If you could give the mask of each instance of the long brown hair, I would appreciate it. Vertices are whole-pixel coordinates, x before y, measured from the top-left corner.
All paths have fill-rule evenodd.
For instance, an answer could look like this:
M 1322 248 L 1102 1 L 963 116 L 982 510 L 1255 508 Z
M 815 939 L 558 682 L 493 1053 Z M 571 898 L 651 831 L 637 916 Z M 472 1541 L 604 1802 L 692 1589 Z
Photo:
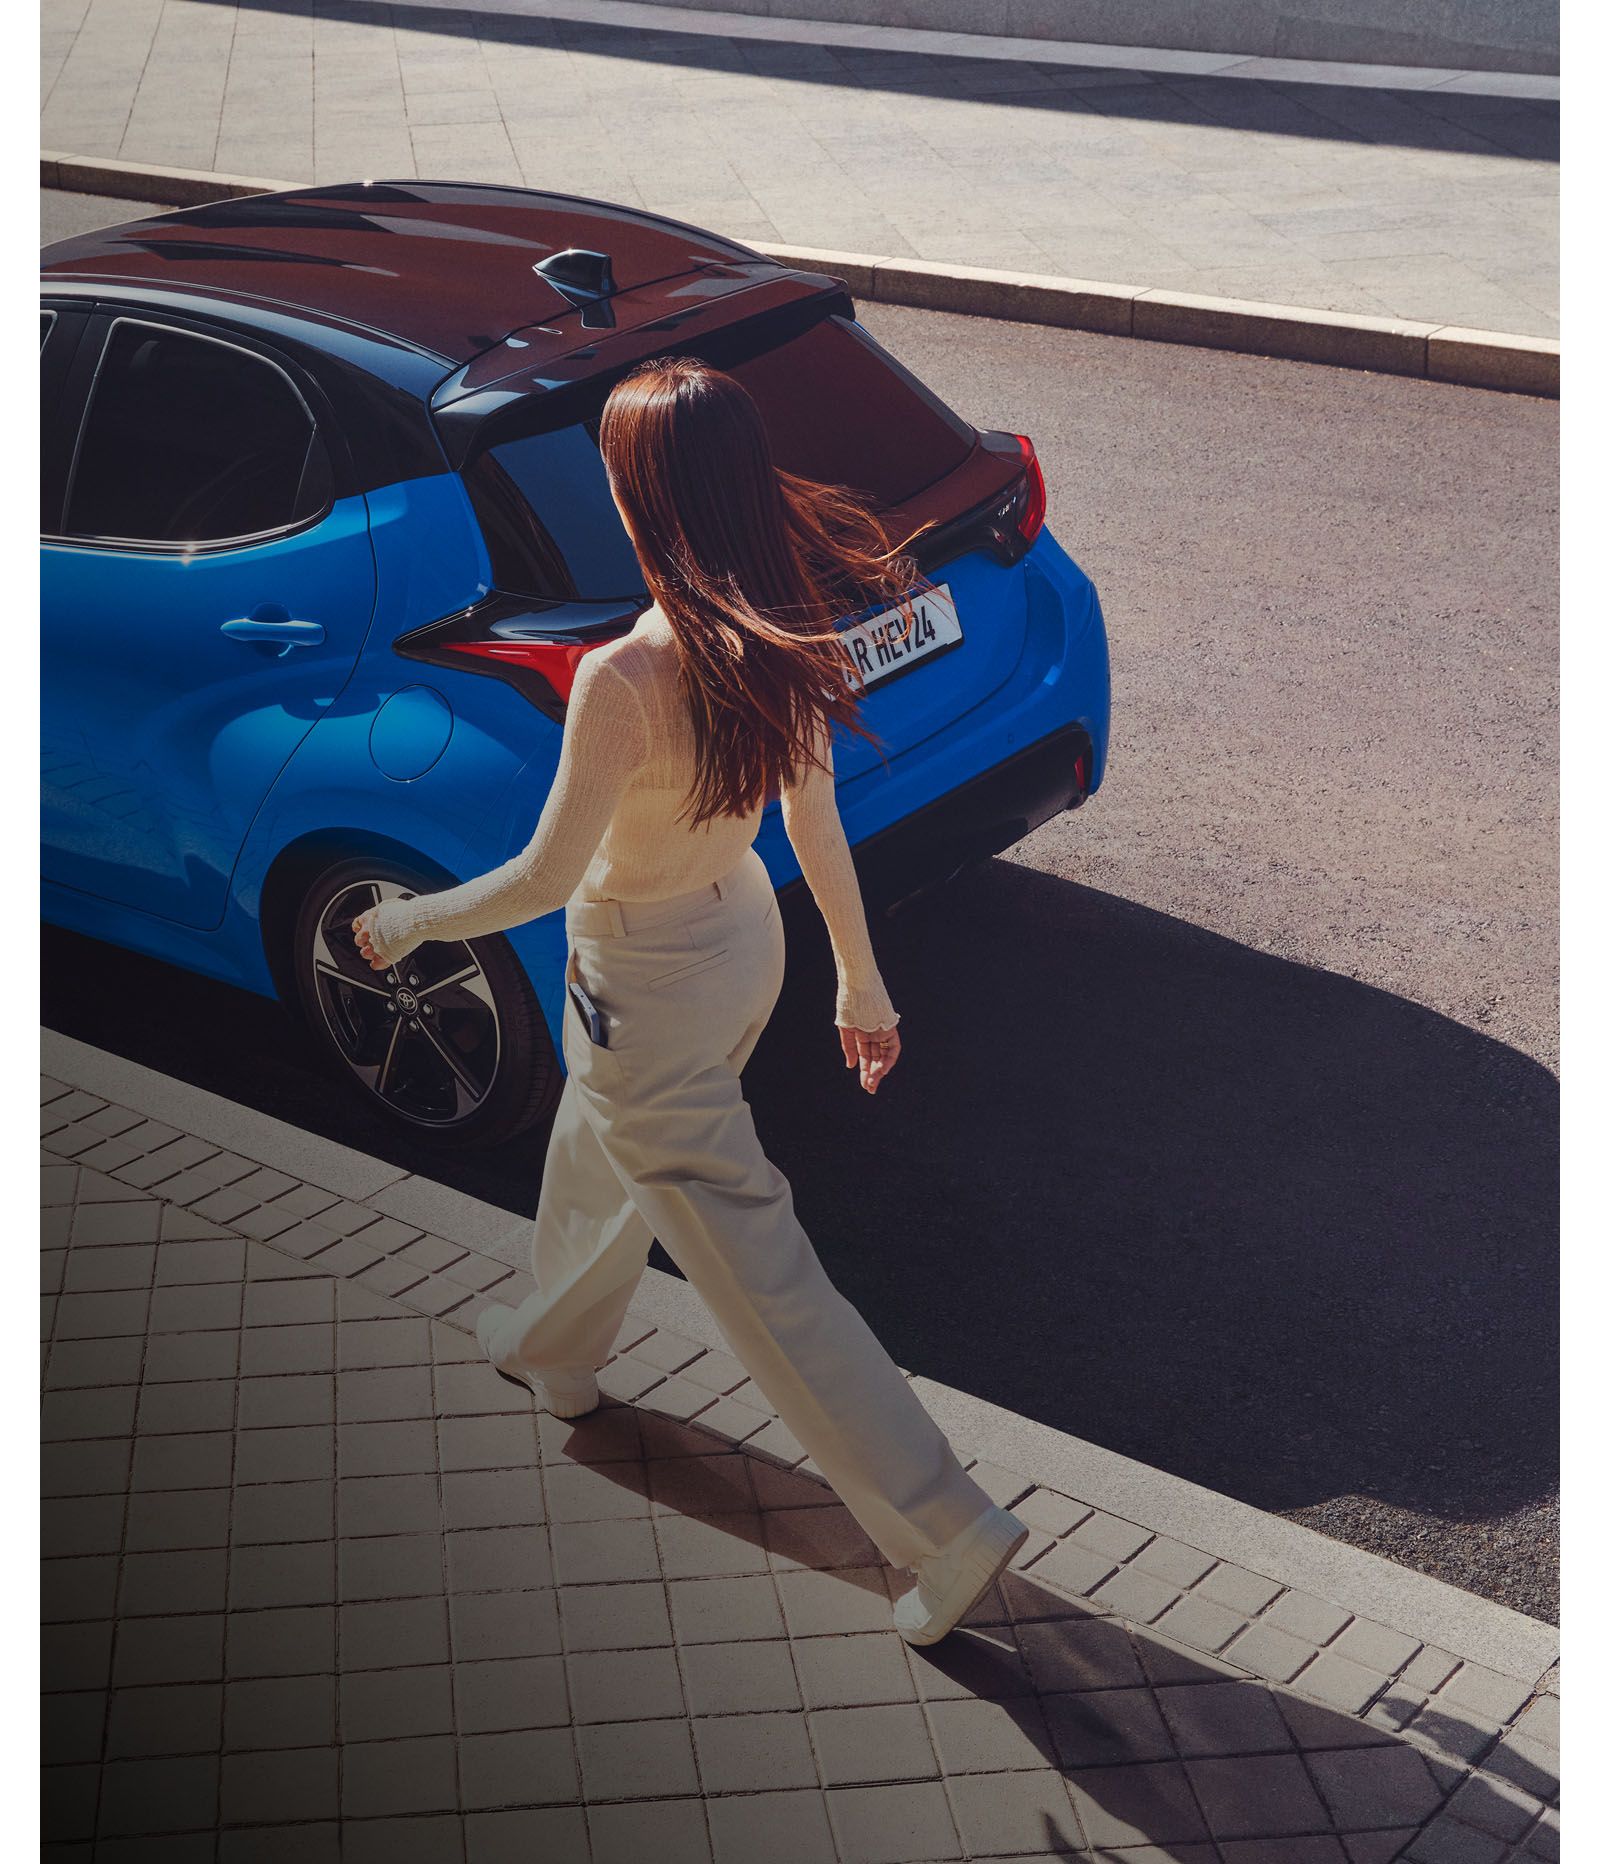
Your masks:
M 600 417 L 599 446 L 615 498 L 628 522 L 649 593 L 673 627 L 679 645 L 679 680 L 694 725 L 697 776 L 689 800 L 692 828 L 715 814 L 744 815 L 761 806 L 807 764 L 817 765 L 824 719 L 851 729 L 883 751 L 882 739 L 860 719 L 856 667 L 836 630 L 843 616 L 893 603 L 911 624 L 911 594 L 930 586 L 902 545 L 895 547 L 867 501 L 849 488 L 809 480 L 774 465 L 764 419 L 749 392 L 729 374 L 690 356 L 668 356 L 644 361 L 612 388 Z

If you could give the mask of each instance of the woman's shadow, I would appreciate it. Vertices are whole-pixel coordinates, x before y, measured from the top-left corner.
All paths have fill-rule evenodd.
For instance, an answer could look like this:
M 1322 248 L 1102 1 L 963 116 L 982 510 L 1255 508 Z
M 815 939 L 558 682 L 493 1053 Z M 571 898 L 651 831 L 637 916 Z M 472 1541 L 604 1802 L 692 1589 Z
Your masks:
M 954 886 L 886 919 L 874 939 L 901 1016 L 907 1053 L 875 1099 L 862 1093 L 816 1025 L 831 1019 L 832 979 L 810 902 L 789 897 L 790 985 L 744 1076 L 766 1147 L 794 1183 L 798 1208 L 832 1276 L 910 1370 L 1266 1509 L 1284 1511 L 1351 1494 L 1457 1519 L 1499 1516 L 1553 1492 L 1557 1473 L 1557 1083 L 1549 1070 L 1500 1042 L 1389 992 L 1252 949 L 1151 909 L 1004 861 L 988 861 Z

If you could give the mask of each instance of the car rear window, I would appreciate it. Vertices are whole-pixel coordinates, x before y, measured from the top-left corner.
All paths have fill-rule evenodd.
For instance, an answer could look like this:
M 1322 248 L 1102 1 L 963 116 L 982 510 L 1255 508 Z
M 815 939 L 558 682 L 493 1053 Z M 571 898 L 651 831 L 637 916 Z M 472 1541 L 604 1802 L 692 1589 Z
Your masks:
M 835 314 L 772 346 L 748 354 L 735 333 L 713 333 L 688 351 L 733 375 L 753 395 L 765 418 L 776 464 L 803 477 L 851 487 L 879 509 L 902 506 L 961 464 L 976 439 L 975 432 L 857 323 Z M 512 593 L 568 600 L 612 600 L 644 591 L 643 575 L 610 495 L 598 447 L 600 389 L 579 421 L 495 444 L 477 455 L 464 474 L 488 542 L 496 585 Z

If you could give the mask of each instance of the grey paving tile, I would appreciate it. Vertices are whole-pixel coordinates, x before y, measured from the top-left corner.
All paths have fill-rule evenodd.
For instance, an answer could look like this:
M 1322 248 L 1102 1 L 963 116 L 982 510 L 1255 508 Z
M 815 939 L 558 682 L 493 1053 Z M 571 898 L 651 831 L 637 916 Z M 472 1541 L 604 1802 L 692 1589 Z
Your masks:
M 776 1511 L 763 1516 L 767 1547 L 773 1568 L 831 1569 L 853 1567 L 881 1567 L 883 1556 L 842 1504 L 826 1506 Z
M 137 1428 L 141 1434 L 160 1435 L 233 1429 L 239 1392 L 235 1380 L 220 1379 L 146 1385 L 138 1395 Z
M 905 1864 L 909 1859 L 928 1860 L 962 1857 L 962 1846 L 942 1786 L 929 1782 L 827 1790 L 826 1801 L 843 1864 Z
M 554 1583 L 549 1532 L 541 1526 L 516 1527 L 452 1531 L 446 1535 L 446 1567 L 452 1593 L 510 1590 L 518 1591 Z
M 102 1495 L 74 1496 L 45 1500 L 40 1510 L 40 1551 L 43 1556 L 65 1555 L 114 1554 L 121 1551 L 127 1498 L 119 1492 Z
M 1304 1592 L 1290 1590 L 1279 1595 L 1261 1614 L 1261 1625 L 1285 1632 L 1312 1644 L 1324 1645 L 1353 1621 L 1351 1613 Z
M 218 1762 L 215 1756 L 193 1756 L 112 1761 L 101 1770 L 97 1833 L 102 1838 L 149 1833 L 172 1833 L 211 1827 L 215 1820 L 218 1788 Z
M 154 1755 L 215 1752 L 221 1745 L 223 1690 L 218 1683 L 119 1688 L 110 1693 L 105 1733 L 105 1754 L 110 1759 L 128 1759 Z
M 234 1437 L 228 1433 L 211 1432 L 191 1434 L 178 1433 L 137 1438 L 133 1448 L 131 1483 L 133 1490 L 190 1489 L 227 1485 L 231 1481 L 234 1458 Z
M 1508 1723 L 1532 1693 L 1530 1687 L 1473 1663 L 1465 1663 L 1439 1689 L 1440 1706 L 1461 1706 L 1493 1720 Z
M 246 1375 L 331 1372 L 334 1368 L 334 1330 L 332 1324 L 313 1323 L 304 1325 L 264 1325 L 245 1328 L 241 1342 L 240 1373 Z
M 100 1688 L 108 1681 L 111 1670 L 112 1622 L 107 1619 L 99 1622 L 42 1626 L 40 1634 L 42 1686 L 47 1690 Z
M 647 1519 L 622 1521 L 557 1523 L 548 1532 L 555 1577 L 564 1585 L 660 1579 L 662 1564 L 653 1524 Z
M 95 1248 L 79 1247 L 71 1250 L 62 1285 L 70 1293 L 148 1289 L 154 1276 L 155 1245 L 129 1245 L 120 1247 Z
M 545 1496 L 551 1522 L 617 1519 L 649 1515 L 650 1507 L 642 1463 L 611 1461 L 592 1466 L 569 1464 L 545 1468 L 544 1476 Z
M 892 1607 L 882 1566 L 815 1572 L 802 1569 L 784 1569 L 774 1576 L 790 1636 L 804 1637 L 890 1629 Z
M 40 1434 L 43 1442 L 53 1443 L 77 1439 L 119 1437 L 131 1434 L 138 1392 L 136 1386 L 121 1386 L 103 1386 L 47 1393 L 42 1404 Z
M 529 1468 L 484 1472 L 445 1472 L 440 1485 L 446 1524 L 453 1529 L 543 1524 L 547 1515 L 544 1481 L 538 1471 Z
M 437 1533 L 408 1534 L 341 1539 L 336 1546 L 339 1599 L 350 1602 L 390 1598 L 442 1596 L 445 1590 L 442 1539 Z
M 1017 1639 L 1035 1686 L 1041 1692 L 1069 1692 L 1139 1686 L 1145 1682 L 1134 1639 L 1120 1625 L 1101 1619 L 1078 1619 L 1018 1626 Z
M 235 1490 L 232 1499 L 232 1542 L 238 1548 L 330 1538 L 334 1530 L 335 1485 L 325 1479 L 262 1484 Z
M 458 1729 L 463 1735 L 516 1731 L 534 1728 L 569 1725 L 571 1710 L 563 1660 L 555 1655 L 488 1660 L 454 1665 L 453 1674 Z
M 106 1717 L 106 1692 L 102 1690 L 45 1693 L 40 1704 L 40 1753 L 43 1766 L 97 1763 L 101 1759 Z
M 339 1424 L 337 1431 L 338 1469 L 341 1479 L 408 1474 L 428 1471 L 438 1466 L 438 1437 L 432 1417 L 395 1422 Z
M 336 1723 L 336 1679 L 326 1674 L 229 1681 L 225 1689 L 222 1726 L 223 1746 L 229 1750 L 256 1751 L 285 1748 L 333 1746 Z
M 54 1341 L 45 1380 L 48 1388 L 58 1390 L 124 1384 L 138 1380 L 146 1343 L 137 1336 L 104 1341 Z M 153 1364 L 159 1364 L 153 1342 L 148 1359 Z M 148 1379 L 153 1376 L 148 1365 L 144 1376 Z
M 559 1654 L 562 1647 L 555 1592 L 545 1589 L 451 1597 L 449 1601 L 454 1655 L 458 1661 Z
M 1227 1658 L 1239 1667 L 1264 1678 L 1286 1682 L 1298 1676 L 1316 1654 L 1316 1646 L 1277 1627 L 1261 1621 L 1247 1627 L 1226 1649 Z
M 111 1615 L 118 1585 L 118 1561 L 109 1555 L 53 1557 L 41 1563 L 41 1619 L 46 1622 L 99 1619 Z
M 219 1680 L 222 1675 L 224 1620 L 221 1614 L 188 1614 L 167 1618 L 147 1618 L 118 1625 L 111 1679 L 116 1687 Z
M 885 1703 L 914 1701 L 916 1696 L 905 1653 L 907 1648 L 896 1632 L 863 1633 L 852 1637 L 803 1639 L 792 1647 L 794 1665 L 807 1708 L 856 1707 Z
M 228 1540 L 229 1489 L 160 1489 L 149 1495 L 132 1495 L 127 1502 L 127 1555 L 158 1552 L 169 1547 L 226 1547 Z
M 47 1497 L 119 1493 L 127 1487 L 133 1447 L 128 1440 L 114 1438 L 81 1442 L 50 1443 L 41 1459 L 41 1493 Z
M 452 1733 L 454 1709 L 449 1664 L 441 1664 L 344 1673 L 339 1679 L 339 1729 L 342 1742 L 362 1742 Z
M 529 1802 L 577 1801 L 580 1790 L 572 1731 L 561 1727 L 464 1737 L 458 1747 L 461 1799 L 465 1808 L 490 1808 Z M 546 1853 L 535 1850 L 524 1855 L 566 1857 L 567 1852 Z
M 121 1564 L 121 1580 L 117 1601 L 121 1617 L 156 1616 L 192 1611 L 209 1612 L 223 1609 L 226 1602 L 227 1553 L 222 1548 L 181 1551 L 169 1550 L 126 1555 Z
M 444 1470 L 501 1470 L 535 1465 L 538 1460 L 537 1438 L 530 1413 L 497 1416 L 443 1417 L 437 1422 L 439 1467 Z
M 566 1661 L 574 1721 L 580 1722 L 620 1722 L 682 1717 L 687 1711 L 675 1652 L 667 1647 L 638 1650 L 575 1652 Z
M 341 1671 L 429 1665 L 448 1661 L 448 1621 L 443 1598 L 343 1603 L 338 1607 L 338 1660 Z
M 241 1546 L 234 1548 L 228 1571 L 228 1603 L 231 1610 L 331 1604 L 336 1596 L 334 1550 L 331 1541 L 322 1541 L 263 1546 Z
M 1256 1614 L 1284 1590 L 1280 1583 L 1226 1562 L 1219 1562 L 1198 1582 L 1196 1590 L 1202 1596 L 1244 1618 Z
M 330 1748 L 300 1748 L 225 1755 L 222 1761 L 221 1803 L 225 1823 L 280 1823 L 326 1818 L 338 1813 L 338 1752 Z
M 790 1648 L 784 1641 L 768 1641 L 688 1646 L 680 1651 L 681 1670 L 690 1713 L 695 1716 L 719 1715 L 799 1710 L 802 1702 Z
M 1309 1754 L 1304 1758 L 1310 1773 L 1337 1826 L 1356 1830 L 1386 1826 L 1416 1826 L 1436 1812 L 1444 1797 L 1420 1755 L 1408 1746 L 1394 1745 Z
M 441 1499 L 439 1480 L 431 1474 L 417 1473 L 395 1476 L 341 1477 L 337 1485 L 338 1515 L 340 1534 L 351 1537 L 437 1531 L 444 1525 L 446 1501 Z
M 785 1629 L 784 1613 L 780 1610 L 776 1586 L 770 1576 L 745 1576 L 732 1578 L 673 1581 L 667 1588 L 673 1625 L 678 1643 L 686 1644 L 783 1637 Z
M 1154 1844 L 1204 1840 L 1208 1837 L 1203 1817 L 1179 1762 L 1157 1762 L 1067 1770 L 1064 1777 L 1070 1789 L 1070 1797 L 1087 1842 L 1095 1846 Z
M 239 1485 L 284 1483 L 331 1479 L 334 1473 L 334 1431 L 326 1425 L 298 1425 L 281 1428 L 240 1429 L 235 1438 L 234 1481 Z
M 316 1275 L 252 1281 L 245 1290 L 242 1316 L 244 1324 L 251 1328 L 316 1325 L 333 1320 L 335 1310 L 334 1283 Z M 320 1273 L 325 1267 L 320 1258 L 315 1266 Z M 333 1265 L 328 1264 L 329 1272 L 337 1272 Z
M 468 1816 L 465 1822 L 470 1864 L 523 1864 L 529 1857 L 570 1859 L 576 1864 L 589 1864 L 592 1856 L 583 1808 L 554 1806 L 546 1808 L 493 1811 Z M 669 1820 L 699 1810 L 678 1803 L 668 1806 Z M 633 1807 L 606 1808 L 606 1813 L 631 1816 L 645 1824 Z M 624 1849 L 620 1855 L 626 1859 L 630 1854 Z
M 230 1614 L 227 1623 L 226 1664 L 228 1679 L 327 1674 L 335 1668 L 335 1612 L 331 1606 L 268 1609 Z
M 430 1340 L 427 1321 L 421 1317 L 408 1316 L 400 1318 L 383 1318 L 346 1322 L 339 1327 L 337 1337 L 337 1361 L 341 1371 L 386 1367 L 406 1367 L 425 1364 L 428 1360 Z
M 644 1722 L 581 1724 L 575 1730 L 585 1798 L 589 1802 L 694 1793 L 699 1787 L 688 1723 L 681 1718 Z
M 1361 1713 L 1385 1687 L 1385 1674 L 1348 1659 L 1330 1650 L 1323 1650 L 1293 1679 L 1296 1690 L 1357 1714 Z
M 235 1331 L 217 1331 L 150 1338 L 144 1356 L 144 1378 L 146 1384 L 232 1378 L 237 1375 L 240 1349 L 240 1335 Z M 52 1353 L 52 1373 L 64 1349 L 58 1345 Z
M 334 1420 L 334 1382 L 330 1375 L 323 1373 L 260 1376 L 238 1382 L 238 1422 L 241 1428 L 280 1428 L 307 1425 L 331 1425 Z
M 711 1864 L 712 1855 L 706 1829 L 706 1811 L 699 1801 L 665 1800 L 593 1806 L 587 1811 L 593 1864 L 631 1864 L 644 1854 L 664 1864 Z
M 1167 1581 L 1128 1567 L 1119 1570 L 1093 1591 L 1094 1602 L 1119 1616 L 1136 1622 L 1151 1623 L 1158 1619 L 1182 1596 L 1179 1589 Z

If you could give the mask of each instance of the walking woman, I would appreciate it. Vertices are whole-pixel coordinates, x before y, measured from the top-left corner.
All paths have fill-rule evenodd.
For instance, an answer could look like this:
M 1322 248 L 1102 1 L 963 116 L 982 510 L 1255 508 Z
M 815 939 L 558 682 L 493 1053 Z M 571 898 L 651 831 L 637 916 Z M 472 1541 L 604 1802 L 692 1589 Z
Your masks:
M 797 860 L 826 922 L 837 969 L 836 1023 L 845 1062 L 873 1094 L 901 1055 L 898 1019 L 877 969 L 833 784 L 832 724 L 867 736 L 837 622 L 842 615 L 904 600 L 918 573 L 854 495 L 776 469 L 759 408 L 734 378 L 692 358 L 655 358 L 615 385 L 600 418 L 599 451 L 654 603 L 625 635 L 584 654 L 575 672 L 557 773 L 530 843 L 482 877 L 433 894 L 386 900 L 352 921 L 361 955 L 383 970 L 427 940 L 483 937 L 565 906 L 568 950 L 562 1039 L 568 1074 L 552 1131 L 531 1250 L 536 1291 L 518 1307 L 486 1306 L 478 1339 L 497 1369 L 530 1385 L 556 1415 L 573 1418 L 600 1403 L 595 1371 L 610 1355 L 655 1236 L 701 1295 L 731 1349 L 888 1562 L 915 1574 L 894 1616 L 908 1642 L 929 1644 L 949 1631 L 1012 1559 L 1027 1530 L 977 1485 L 856 1308 L 833 1286 L 796 1216 L 789 1181 L 764 1155 L 739 1076 L 778 999 L 786 960 L 783 924 L 767 869 L 753 846 L 765 803 L 776 793 Z

